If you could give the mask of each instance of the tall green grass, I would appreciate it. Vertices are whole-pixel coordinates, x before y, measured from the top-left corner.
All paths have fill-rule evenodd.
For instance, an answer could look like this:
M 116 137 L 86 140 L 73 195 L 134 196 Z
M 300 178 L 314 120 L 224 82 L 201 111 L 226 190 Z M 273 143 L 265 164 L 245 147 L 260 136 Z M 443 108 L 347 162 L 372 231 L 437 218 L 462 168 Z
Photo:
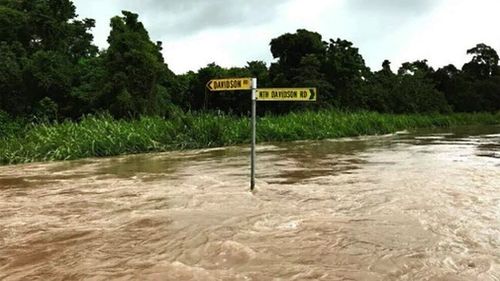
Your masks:
M 18 119 L 13 119 L 6 113 L 0 110 L 0 140 L 8 138 L 9 136 L 16 135 L 20 136 L 19 135 L 23 134 L 26 128 L 26 120 Z
M 48 124 L 30 125 L 21 133 L 13 134 L 0 138 L 0 164 L 23 163 L 37 161 L 69 160 L 90 157 L 98 157 L 128 154 L 198 148 L 218 147 L 246 143 L 250 142 L 250 118 L 241 118 L 211 114 L 180 114 L 174 118 L 167 120 L 157 117 L 144 117 L 134 121 L 116 120 L 105 116 L 85 118 L 79 122 L 68 121 L 57 124 Z M 428 127 L 444 127 L 477 124 L 500 124 L 500 113 L 496 114 L 481 113 L 477 114 L 423 115 L 396 115 L 367 112 L 350 113 L 334 111 L 293 113 L 282 116 L 267 116 L 258 119 L 258 141 L 286 141 L 312 139 L 311 140 L 391 133 L 401 130 Z

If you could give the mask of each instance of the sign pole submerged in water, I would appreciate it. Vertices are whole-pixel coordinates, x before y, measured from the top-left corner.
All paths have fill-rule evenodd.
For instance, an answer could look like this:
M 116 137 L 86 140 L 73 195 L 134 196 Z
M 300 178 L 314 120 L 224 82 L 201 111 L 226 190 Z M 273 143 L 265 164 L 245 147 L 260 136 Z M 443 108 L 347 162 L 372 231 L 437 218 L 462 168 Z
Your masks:
M 251 150 L 251 170 L 250 189 L 252 192 L 255 188 L 256 168 L 256 114 L 257 92 L 257 78 L 227 78 L 223 79 L 213 79 L 209 81 L 206 85 L 207 89 L 213 92 L 227 91 L 248 90 L 252 91 L 251 99 L 252 105 L 251 107 L 252 109 L 251 125 L 252 131 Z
M 280 88 L 258 89 L 258 83 L 257 78 L 227 78 L 225 79 L 214 79 L 209 81 L 206 86 L 211 92 L 224 91 L 247 90 L 252 90 L 251 101 L 252 105 L 251 106 L 252 113 L 251 122 L 252 137 L 251 144 L 251 169 L 250 190 L 254 191 L 255 187 L 256 171 L 256 137 L 257 115 L 257 101 L 292 101 L 315 102 L 317 98 L 317 88 Z
M 256 171 L 255 173 L 256 165 L 256 116 L 257 94 L 257 79 L 253 77 L 252 82 L 252 137 L 251 158 L 251 181 L 250 188 L 252 192 L 255 188 L 255 177 Z

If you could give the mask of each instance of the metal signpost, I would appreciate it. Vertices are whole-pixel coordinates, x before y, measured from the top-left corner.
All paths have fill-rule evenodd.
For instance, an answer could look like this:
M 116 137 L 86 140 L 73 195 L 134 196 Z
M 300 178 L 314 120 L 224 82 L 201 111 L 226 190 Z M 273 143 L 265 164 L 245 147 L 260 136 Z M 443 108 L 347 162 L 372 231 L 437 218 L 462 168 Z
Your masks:
M 253 77 L 252 82 L 252 134 L 251 155 L 251 179 L 250 188 L 252 192 L 255 189 L 256 165 L 256 120 L 257 90 L 257 79 Z
M 214 79 L 208 82 L 206 86 L 211 91 L 223 91 L 246 90 L 251 90 L 252 94 L 251 98 L 252 102 L 252 133 L 251 156 L 251 177 L 250 188 L 252 192 L 255 188 L 256 166 L 256 111 L 257 101 L 292 101 L 315 102 L 317 98 L 317 88 L 280 88 L 258 89 L 257 80 L 256 78 L 230 78 L 228 79 Z

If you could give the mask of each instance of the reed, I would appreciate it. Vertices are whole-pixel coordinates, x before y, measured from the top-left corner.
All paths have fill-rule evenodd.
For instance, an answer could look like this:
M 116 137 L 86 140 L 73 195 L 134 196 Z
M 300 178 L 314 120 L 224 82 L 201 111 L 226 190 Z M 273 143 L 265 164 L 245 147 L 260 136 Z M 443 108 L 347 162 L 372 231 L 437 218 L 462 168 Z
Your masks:
M 206 113 L 202 114 L 180 113 L 175 118 L 165 119 L 158 117 L 144 117 L 133 121 L 116 120 L 108 116 L 91 116 L 83 118 L 80 122 L 69 121 L 51 124 L 29 124 L 22 130 L 17 128 L 0 139 L 0 164 L 11 164 L 41 161 L 71 160 L 80 158 L 109 156 L 188 149 L 216 147 L 241 144 L 250 142 L 250 125 L 249 118 L 236 117 Z M 409 130 L 426 127 L 444 127 L 481 124 L 500 124 L 500 114 L 479 113 L 475 114 L 423 115 L 397 115 L 368 112 L 343 112 L 329 111 L 292 113 L 281 116 L 265 116 L 258 119 L 258 142 L 312 140 L 392 133 L 401 130 Z

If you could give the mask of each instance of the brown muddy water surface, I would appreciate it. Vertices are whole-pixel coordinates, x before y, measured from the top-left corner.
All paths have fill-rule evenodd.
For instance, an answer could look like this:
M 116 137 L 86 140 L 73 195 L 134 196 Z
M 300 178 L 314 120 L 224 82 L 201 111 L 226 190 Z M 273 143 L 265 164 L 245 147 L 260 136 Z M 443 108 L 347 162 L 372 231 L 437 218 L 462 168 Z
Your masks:
M 249 159 L 247 146 L 220 149 L 120 157 L 116 158 L 0 167 L 0 280 L 330 280 L 500 280 L 500 126 L 418 131 L 418 133 L 326 141 L 267 144 L 258 147 L 257 192 L 248 192 Z

